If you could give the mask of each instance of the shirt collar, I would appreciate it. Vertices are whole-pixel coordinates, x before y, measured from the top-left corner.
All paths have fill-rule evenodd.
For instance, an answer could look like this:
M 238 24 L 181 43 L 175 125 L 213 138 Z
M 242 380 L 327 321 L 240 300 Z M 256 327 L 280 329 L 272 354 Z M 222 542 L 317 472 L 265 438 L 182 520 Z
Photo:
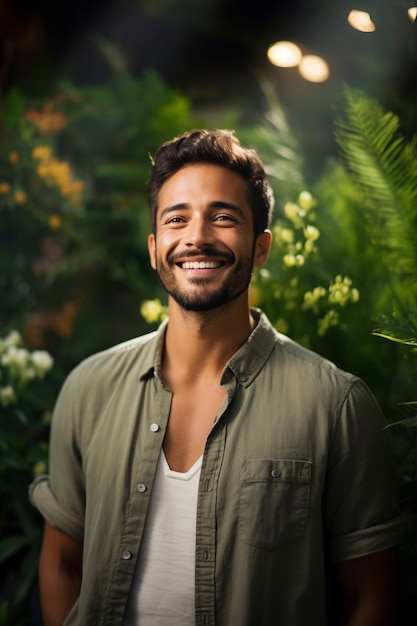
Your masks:
M 252 314 L 258 321 L 257 325 L 241 348 L 234 354 L 228 362 L 223 372 L 221 383 L 227 382 L 231 372 L 237 379 L 242 386 L 246 388 L 252 383 L 265 364 L 278 340 L 278 336 L 265 314 L 260 309 L 251 309 Z
M 237 352 L 233 355 L 224 368 L 221 383 L 226 383 L 231 375 L 234 375 L 243 387 L 247 387 L 251 384 L 265 364 L 278 340 L 278 336 L 264 313 L 258 309 L 251 309 L 252 314 L 258 323 L 246 341 Z M 155 348 L 143 362 L 141 380 L 146 380 L 156 375 L 161 381 L 161 368 L 163 349 L 168 318 L 162 322 L 153 339 Z

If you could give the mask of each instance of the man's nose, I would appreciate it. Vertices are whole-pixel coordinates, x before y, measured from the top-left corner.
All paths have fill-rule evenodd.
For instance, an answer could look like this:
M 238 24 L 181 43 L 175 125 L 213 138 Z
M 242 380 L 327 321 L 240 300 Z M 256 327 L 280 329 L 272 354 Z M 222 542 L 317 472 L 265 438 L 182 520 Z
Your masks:
M 186 237 L 186 244 L 191 246 L 192 245 L 197 247 L 205 244 L 209 244 L 213 242 L 214 238 L 213 230 L 208 220 L 202 218 L 196 217 L 190 221 L 187 228 Z

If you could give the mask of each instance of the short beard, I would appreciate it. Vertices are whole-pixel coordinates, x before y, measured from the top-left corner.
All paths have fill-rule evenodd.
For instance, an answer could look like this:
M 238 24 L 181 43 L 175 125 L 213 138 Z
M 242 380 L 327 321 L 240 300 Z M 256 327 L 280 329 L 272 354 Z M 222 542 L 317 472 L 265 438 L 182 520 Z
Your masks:
M 227 279 L 223 285 L 215 291 L 208 290 L 206 293 L 192 294 L 186 292 L 178 287 L 174 282 L 170 280 L 171 274 L 165 267 L 157 267 L 159 279 L 166 292 L 171 296 L 180 307 L 187 311 L 194 312 L 205 312 L 222 307 L 240 297 L 248 288 L 252 277 L 253 259 L 253 254 L 249 260 L 241 261 L 235 266 L 233 273 Z M 193 283 L 202 285 L 208 281 L 204 278 L 200 279 L 196 278 Z M 216 256 L 216 252 L 204 253 L 208 256 Z M 168 258 L 168 264 L 171 266 L 175 263 Z

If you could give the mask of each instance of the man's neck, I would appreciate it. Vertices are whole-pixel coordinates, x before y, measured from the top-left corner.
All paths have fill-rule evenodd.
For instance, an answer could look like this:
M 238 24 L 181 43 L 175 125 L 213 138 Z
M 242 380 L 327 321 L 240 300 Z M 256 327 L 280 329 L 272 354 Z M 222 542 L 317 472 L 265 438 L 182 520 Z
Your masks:
M 251 315 L 247 301 L 238 300 L 223 307 L 206 312 L 194 312 L 186 311 L 171 301 L 169 307 L 169 320 L 166 334 L 163 364 L 163 369 L 170 371 L 182 372 L 184 376 L 212 375 L 216 372 L 220 373 L 227 362 L 246 340 L 257 323 Z

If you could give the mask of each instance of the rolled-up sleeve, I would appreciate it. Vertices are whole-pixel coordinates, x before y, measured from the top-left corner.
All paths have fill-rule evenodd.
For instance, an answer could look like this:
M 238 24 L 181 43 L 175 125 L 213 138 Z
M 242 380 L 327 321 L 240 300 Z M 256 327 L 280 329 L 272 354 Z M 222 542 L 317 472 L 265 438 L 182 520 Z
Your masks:
M 405 534 L 405 518 L 400 514 L 397 485 L 397 472 L 390 437 L 384 428 L 386 424 L 383 416 L 372 394 L 363 381 L 358 381 L 350 390 L 340 408 L 339 418 L 334 432 L 327 474 L 324 499 L 325 505 L 324 516 L 326 527 L 329 554 L 333 561 L 345 561 L 390 548 L 399 544 Z
M 51 525 L 65 532 L 78 541 L 82 541 L 84 533 L 85 493 L 85 483 L 80 448 L 80 426 L 82 421 L 79 398 L 78 371 L 74 370 L 67 379 L 63 386 L 56 403 L 52 420 L 50 440 L 49 465 L 49 475 L 41 476 L 34 480 L 29 487 L 29 498 L 31 502 Z

